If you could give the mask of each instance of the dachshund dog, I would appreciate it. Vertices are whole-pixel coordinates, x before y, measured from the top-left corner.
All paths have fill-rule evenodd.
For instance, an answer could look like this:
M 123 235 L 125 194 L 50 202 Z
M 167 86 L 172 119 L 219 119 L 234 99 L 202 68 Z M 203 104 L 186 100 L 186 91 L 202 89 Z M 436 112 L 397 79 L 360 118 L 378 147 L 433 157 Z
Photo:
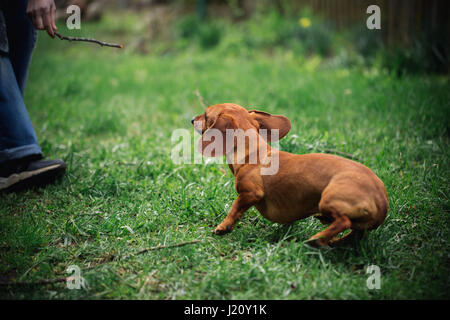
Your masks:
M 283 138 L 291 128 L 290 120 L 286 117 L 255 110 L 248 110 L 236 104 L 225 103 L 209 106 L 204 113 L 193 118 L 192 122 L 196 131 L 202 134 L 198 148 L 206 156 L 226 156 L 228 165 L 235 178 L 235 188 L 238 194 L 227 216 L 214 231 L 218 236 L 232 231 L 234 225 L 244 212 L 253 206 L 268 220 L 283 224 L 313 216 L 329 226 L 323 231 L 312 236 L 306 243 L 313 247 L 331 246 L 364 234 L 364 230 L 370 230 L 378 227 L 385 219 L 388 208 L 388 198 L 383 182 L 367 167 L 354 161 L 333 155 L 316 153 L 300 155 L 283 152 L 271 147 L 268 143 Z M 339 238 L 335 237 L 340 233 L 351 228 L 351 232 Z M 243 137 L 244 142 L 239 144 L 238 140 Z M 267 136 L 260 133 L 274 132 Z M 271 165 L 276 169 L 269 171 Z

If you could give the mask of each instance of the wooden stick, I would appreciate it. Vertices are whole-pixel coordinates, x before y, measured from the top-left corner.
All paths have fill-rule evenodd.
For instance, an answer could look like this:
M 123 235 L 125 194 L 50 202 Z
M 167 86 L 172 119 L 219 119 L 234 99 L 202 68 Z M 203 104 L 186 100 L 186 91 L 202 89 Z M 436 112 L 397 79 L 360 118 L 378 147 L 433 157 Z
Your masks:
M 194 92 L 197 97 L 199 101 L 199 102 L 203 108 L 206 108 L 208 106 L 205 102 L 204 98 L 203 97 L 200 93 L 198 89 L 198 87 Z
M 62 277 L 60 278 L 48 279 L 44 279 L 33 282 L 19 282 L 21 281 L 15 282 L 0 282 L 0 286 L 27 286 L 44 285 L 62 282 L 64 282 L 68 279 L 66 277 Z
M 152 247 L 141 250 L 134 254 L 122 257 L 120 260 L 128 259 L 128 258 L 145 253 L 150 251 L 163 249 L 167 248 L 171 248 L 185 246 L 185 245 L 194 244 L 199 242 L 202 240 L 194 240 L 192 241 L 184 242 L 172 245 L 165 245 Z
M 123 45 L 121 44 L 117 44 L 104 42 L 94 39 L 85 38 L 75 37 L 71 37 L 62 35 L 57 32 L 54 32 L 54 33 L 60 40 L 77 41 L 89 42 L 98 44 L 102 46 L 105 46 L 119 48 L 123 48 Z
M 163 249 L 170 248 L 179 247 L 197 243 L 202 241 L 200 240 L 195 240 L 191 241 L 183 242 L 177 244 L 157 246 L 144 249 L 133 254 L 128 255 L 121 257 L 120 257 L 116 260 L 114 260 L 115 256 L 108 257 L 108 259 L 107 260 L 90 267 L 84 270 L 91 270 L 96 267 L 100 265 L 107 264 L 105 263 L 116 261 L 122 261 L 138 255 L 143 254 L 150 251 Z
M 63 282 L 67 281 L 67 277 L 63 277 L 59 278 L 49 279 L 44 279 L 33 282 L 0 282 L 0 286 L 27 286 L 44 285 L 56 283 Z M 147 248 L 137 252 L 137 253 L 125 256 L 124 256 L 116 261 L 121 261 L 138 255 L 143 254 L 150 251 L 163 249 L 170 248 L 179 247 L 200 242 L 202 240 L 192 240 L 194 241 L 183 242 L 176 244 L 170 245 L 166 245 L 158 246 Z M 86 270 L 90 270 L 98 266 L 108 262 L 111 262 L 114 257 L 112 257 L 109 260 L 86 269 Z

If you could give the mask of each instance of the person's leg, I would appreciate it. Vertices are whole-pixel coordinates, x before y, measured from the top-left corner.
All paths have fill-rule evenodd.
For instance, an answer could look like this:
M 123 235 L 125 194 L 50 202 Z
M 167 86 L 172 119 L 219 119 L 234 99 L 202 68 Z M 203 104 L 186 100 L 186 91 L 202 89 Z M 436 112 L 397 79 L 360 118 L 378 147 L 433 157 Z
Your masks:
M 27 112 L 23 98 L 26 80 L 32 52 L 36 41 L 36 31 L 26 15 L 27 0 L 14 0 L 8 2 L 7 6 L 3 7 L 9 44 L 9 54 L 0 54 L 0 191 L 16 191 L 45 185 L 54 181 L 65 172 L 66 166 L 62 160 L 42 160 L 42 151 L 38 144 L 35 132 Z
M 41 155 L 41 149 L 38 144 L 35 133 L 23 101 L 23 98 L 14 74 L 12 65 L 8 57 L 0 55 L 0 147 L 0 164 L 10 160 L 14 160 L 33 155 Z
M 36 31 L 26 14 L 26 0 L 17 0 L 15 1 L 9 1 L 7 6 L 3 8 L 8 38 L 9 48 L 9 55 L 0 55 L 0 164 L 8 161 L 31 156 L 40 157 L 42 153 L 41 149 L 38 144 L 35 132 L 27 112 L 23 99 L 23 95 L 32 51 L 34 47 L 36 39 Z
M 0 191 L 16 191 L 45 185 L 52 182 L 62 174 L 65 170 L 66 166 L 64 162 L 60 160 L 40 160 L 42 157 L 42 152 L 39 146 L 31 123 L 24 104 L 22 94 L 16 79 L 10 59 L 4 55 L 0 55 Z

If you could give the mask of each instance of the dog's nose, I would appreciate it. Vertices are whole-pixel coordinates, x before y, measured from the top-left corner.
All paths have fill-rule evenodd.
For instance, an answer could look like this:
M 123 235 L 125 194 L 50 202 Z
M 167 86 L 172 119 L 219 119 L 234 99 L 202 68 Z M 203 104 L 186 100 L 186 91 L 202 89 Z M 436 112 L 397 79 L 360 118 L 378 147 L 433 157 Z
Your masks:
M 195 119 L 195 115 L 191 120 L 191 124 L 193 124 Z

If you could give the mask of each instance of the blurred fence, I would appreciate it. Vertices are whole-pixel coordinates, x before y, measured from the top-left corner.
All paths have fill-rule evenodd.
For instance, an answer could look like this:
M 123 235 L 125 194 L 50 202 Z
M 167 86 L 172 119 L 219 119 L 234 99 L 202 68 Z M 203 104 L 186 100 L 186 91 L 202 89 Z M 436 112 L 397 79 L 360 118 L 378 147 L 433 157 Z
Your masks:
M 365 12 L 368 6 L 374 4 L 379 6 L 381 10 L 381 31 L 386 44 L 391 45 L 408 45 L 420 35 L 434 35 L 440 37 L 443 42 L 449 43 L 450 27 L 449 13 L 450 11 L 450 1 L 446 0 L 291 0 L 292 10 L 297 11 L 305 7 L 311 7 L 313 12 L 322 16 L 334 22 L 337 28 L 341 29 L 359 23 L 364 23 L 364 21 L 369 15 Z M 276 1 L 281 3 L 284 1 Z

